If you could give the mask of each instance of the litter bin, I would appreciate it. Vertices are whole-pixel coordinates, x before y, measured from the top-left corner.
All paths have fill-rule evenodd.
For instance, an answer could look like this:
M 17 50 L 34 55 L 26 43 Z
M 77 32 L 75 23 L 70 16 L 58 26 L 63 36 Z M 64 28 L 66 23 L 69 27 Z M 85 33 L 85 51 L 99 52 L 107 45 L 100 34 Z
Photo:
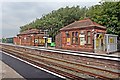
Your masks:
M 50 46 L 53 47 L 55 47 L 55 43 L 53 41 Z

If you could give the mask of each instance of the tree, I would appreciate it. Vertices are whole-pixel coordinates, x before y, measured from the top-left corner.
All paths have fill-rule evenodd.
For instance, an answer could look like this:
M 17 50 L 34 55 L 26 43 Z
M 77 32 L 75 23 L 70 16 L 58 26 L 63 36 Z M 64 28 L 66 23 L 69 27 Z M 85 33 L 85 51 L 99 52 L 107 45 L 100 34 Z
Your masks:
M 89 17 L 94 21 L 102 25 L 107 27 L 107 33 L 111 34 L 115 34 L 119 35 L 120 38 L 120 2 L 103 2 L 99 5 L 97 5 L 90 7 L 87 13 L 88 18 Z
M 120 38 L 120 2 L 102 2 L 98 5 L 95 5 L 88 8 L 84 7 L 80 8 L 79 6 L 74 7 L 76 6 L 70 7 L 66 6 L 65 8 L 61 8 L 57 10 L 53 10 L 51 13 L 44 15 L 39 19 L 37 19 L 34 21 L 30 23 L 25 25 L 26 26 L 21 26 L 20 29 L 21 32 L 31 28 L 44 29 L 42 30 L 47 29 L 49 30 L 48 32 L 50 36 L 54 38 L 55 37 L 58 32 L 59 34 L 59 29 L 75 21 L 77 21 L 85 18 L 86 17 L 90 18 L 97 23 L 101 24 L 102 25 L 107 27 L 107 33 L 110 33 L 119 35 Z
M 30 28 L 44 29 L 42 30 L 47 29 L 49 30 L 48 32 L 51 37 L 53 37 L 54 40 L 57 33 L 59 33 L 59 29 L 73 22 L 78 20 L 84 16 L 84 13 L 86 8 L 81 8 L 78 6 L 74 7 L 76 6 L 70 7 L 66 6 L 65 8 L 61 8 L 55 11 L 53 11 L 50 13 L 41 17 L 40 19 L 36 19 L 35 21 L 28 24 L 24 26 L 22 26 L 20 27 L 21 31 L 20 29 L 21 32 L 26 30 Z

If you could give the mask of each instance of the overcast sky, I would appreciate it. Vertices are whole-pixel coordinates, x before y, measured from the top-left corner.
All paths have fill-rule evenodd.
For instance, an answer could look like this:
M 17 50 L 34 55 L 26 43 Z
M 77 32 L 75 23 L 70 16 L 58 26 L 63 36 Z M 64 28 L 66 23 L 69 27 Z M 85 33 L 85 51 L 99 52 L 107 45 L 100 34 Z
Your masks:
M 0 26 L 2 26 L 2 28 L 0 32 L 2 32 L 2 36 L 5 37 L 12 37 L 19 33 L 20 27 L 21 26 L 25 25 L 25 24 L 29 23 L 37 18 L 40 18 L 41 16 L 50 12 L 53 10 L 56 10 L 62 7 L 69 6 L 75 6 L 79 5 L 81 7 L 85 7 L 83 6 L 89 7 L 93 5 L 98 4 L 98 2 L 101 0 L 86 0 L 86 2 L 83 2 L 83 0 L 73 0 L 75 1 L 71 0 L 50 0 L 44 1 L 46 0 L 41 0 L 41 2 L 39 2 L 36 0 L 18 0 L 18 2 L 17 2 L 14 0 L 9 0 L 9 3 L 8 0 L 5 0 L 0 2 L 1 6 L 0 4 L 1 11 L 0 16 Z M 28 1 L 30 2 L 25 2 Z M 1 34 L 0 36 L 1 38 Z

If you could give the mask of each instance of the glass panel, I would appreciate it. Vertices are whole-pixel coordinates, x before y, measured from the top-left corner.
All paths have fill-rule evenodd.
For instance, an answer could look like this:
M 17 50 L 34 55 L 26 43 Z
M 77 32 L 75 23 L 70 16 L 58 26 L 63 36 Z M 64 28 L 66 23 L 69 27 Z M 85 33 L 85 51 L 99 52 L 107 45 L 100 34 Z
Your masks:
M 90 32 L 88 32 L 87 35 L 90 36 Z
M 76 44 L 78 44 L 78 38 L 77 36 L 75 40 Z
M 74 32 L 72 32 L 72 38 L 74 36 Z
M 64 32 L 66 33 L 66 37 L 69 38 L 69 32 L 68 31 Z
M 69 38 L 69 33 L 65 35 L 67 35 L 67 38 Z
M 73 36 L 72 41 L 72 43 L 75 43 L 75 38 Z
M 90 44 L 91 43 L 90 36 L 88 36 L 88 44 Z
M 76 32 L 75 34 L 76 38 L 78 36 L 78 32 Z

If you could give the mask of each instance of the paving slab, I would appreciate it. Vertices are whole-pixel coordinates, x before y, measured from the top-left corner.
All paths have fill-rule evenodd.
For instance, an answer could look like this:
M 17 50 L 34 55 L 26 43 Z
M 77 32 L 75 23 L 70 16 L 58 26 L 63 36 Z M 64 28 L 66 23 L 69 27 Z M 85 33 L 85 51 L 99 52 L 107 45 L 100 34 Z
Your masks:
M 6 78 L 22 78 L 22 79 L 24 78 L 13 69 L 6 64 L 2 61 L 0 59 L 0 80 Z

